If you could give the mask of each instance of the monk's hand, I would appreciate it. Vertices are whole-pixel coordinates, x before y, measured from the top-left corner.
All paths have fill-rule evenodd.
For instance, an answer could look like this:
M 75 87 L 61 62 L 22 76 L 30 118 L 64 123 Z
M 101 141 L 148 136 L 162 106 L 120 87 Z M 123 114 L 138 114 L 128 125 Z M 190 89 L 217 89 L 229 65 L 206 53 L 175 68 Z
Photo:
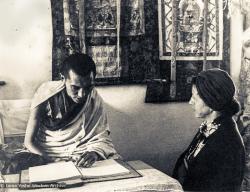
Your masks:
M 91 166 L 96 162 L 98 158 L 98 154 L 96 152 L 90 151 L 86 151 L 88 152 L 83 153 L 77 161 L 76 163 L 78 167 L 79 166 L 85 167 L 87 168 Z

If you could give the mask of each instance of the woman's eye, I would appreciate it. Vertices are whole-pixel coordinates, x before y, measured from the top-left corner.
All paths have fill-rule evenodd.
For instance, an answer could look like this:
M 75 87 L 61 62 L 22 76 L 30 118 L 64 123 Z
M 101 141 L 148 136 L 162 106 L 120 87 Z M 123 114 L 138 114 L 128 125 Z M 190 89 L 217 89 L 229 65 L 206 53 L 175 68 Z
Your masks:
M 77 91 L 79 88 L 76 86 L 71 86 L 71 88 L 73 91 Z

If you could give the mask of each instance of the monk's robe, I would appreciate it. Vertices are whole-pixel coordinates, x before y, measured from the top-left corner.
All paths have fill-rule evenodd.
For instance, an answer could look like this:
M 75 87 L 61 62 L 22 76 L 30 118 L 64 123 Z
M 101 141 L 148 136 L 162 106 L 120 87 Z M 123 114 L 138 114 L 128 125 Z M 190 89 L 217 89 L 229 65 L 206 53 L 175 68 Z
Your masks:
M 71 106 L 67 102 L 66 96 L 65 81 L 50 81 L 41 85 L 35 94 L 31 106 L 31 111 L 40 105 L 45 105 L 45 115 L 42 115 L 39 124 L 39 129 L 35 137 L 35 144 L 51 159 L 57 160 L 64 159 L 68 159 L 72 157 L 80 155 L 87 151 L 94 151 L 103 159 L 120 157 L 115 150 L 110 137 L 110 132 L 106 114 L 103 107 L 103 102 L 97 91 L 93 88 L 87 98 L 85 103 L 79 107 L 78 112 L 71 115 Z M 65 122 L 62 127 L 59 123 L 63 121 Z

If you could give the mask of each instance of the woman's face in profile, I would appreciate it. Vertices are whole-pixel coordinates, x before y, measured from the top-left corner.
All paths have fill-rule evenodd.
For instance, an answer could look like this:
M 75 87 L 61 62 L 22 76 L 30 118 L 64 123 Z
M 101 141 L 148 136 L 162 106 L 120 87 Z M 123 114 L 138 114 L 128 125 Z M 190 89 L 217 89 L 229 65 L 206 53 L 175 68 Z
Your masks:
M 197 91 L 197 89 L 195 85 L 193 85 L 192 88 L 192 96 L 189 102 L 190 105 L 191 103 L 193 110 L 194 108 L 195 117 L 200 118 L 204 118 L 209 114 L 211 113 L 211 109 L 206 105 L 199 95 Z

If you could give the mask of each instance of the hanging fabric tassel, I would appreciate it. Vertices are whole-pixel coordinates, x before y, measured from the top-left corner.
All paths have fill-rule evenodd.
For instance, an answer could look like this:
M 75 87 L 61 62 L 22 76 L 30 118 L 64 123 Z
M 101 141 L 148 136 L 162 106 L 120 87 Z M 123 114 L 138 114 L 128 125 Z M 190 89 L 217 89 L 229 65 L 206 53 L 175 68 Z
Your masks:
M 63 5 L 64 21 L 64 31 L 65 35 L 71 35 L 70 25 L 70 21 L 69 8 L 69 4 L 68 0 L 63 0 Z
M 207 70 L 207 33 L 208 35 L 207 29 L 207 25 L 208 9 L 208 0 L 204 0 L 204 18 L 203 33 L 202 40 L 203 38 L 203 71 Z
M 0 147 L 3 143 L 4 145 L 4 132 L 2 122 L 2 116 L 0 116 Z
M 172 3 L 172 35 L 171 58 L 171 69 L 170 86 L 170 98 L 173 99 L 176 97 L 176 53 L 177 37 L 176 39 L 177 34 L 176 25 L 177 15 L 176 0 L 173 0 Z
M 79 27 L 79 36 L 80 46 L 80 50 L 82 53 L 86 53 L 85 35 L 85 16 L 84 18 L 85 12 L 85 0 L 79 0 Z
M 119 72 L 119 74 L 121 70 L 120 69 L 120 21 L 121 17 L 120 19 L 121 11 L 121 4 L 120 0 L 117 0 L 117 69 Z M 120 74 L 119 75 L 120 77 Z

